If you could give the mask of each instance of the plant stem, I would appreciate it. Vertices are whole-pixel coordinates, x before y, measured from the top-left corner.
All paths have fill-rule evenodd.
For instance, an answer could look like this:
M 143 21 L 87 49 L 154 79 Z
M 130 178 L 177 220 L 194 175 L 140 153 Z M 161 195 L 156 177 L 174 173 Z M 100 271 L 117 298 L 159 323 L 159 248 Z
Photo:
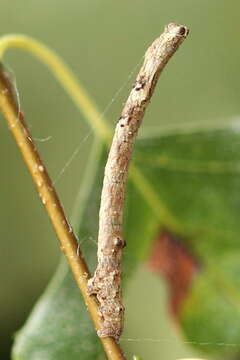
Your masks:
M 103 142 L 109 146 L 112 138 L 112 131 L 106 120 L 101 114 L 87 92 L 83 87 L 76 79 L 70 68 L 67 66 L 57 54 L 46 46 L 28 36 L 16 34 L 10 34 L 0 38 L 0 59 L 2 58 L 7 49 L 14 47 L 22 49 L 29 52 L 38 58 L 42 63 L 46 64 L 53 74 L 69 95 L 78 108 L 83 114 L 97 136 L 102 139 Z M 135 165 L 133 171 L 130 172 L 130 176 L 139 192 L 141 193 L 146 202 L 153 210 L 159 220 L 159 224 L 163 224 L 167 227 L 180 234 L 182 233 L 186 234 L 186 229 L 183 229 L 182 226 L 169 211 L 160 197 L 154 190 L 152 186 L 139 169 L 138 170 Z M 141 191 L 145 187 L 149 192 Z M 134 173 L 137 169 L 138 174 Z
M 9 85 L 9 83 L 6 88 L 6 78 L 2 75 L 2 90 L 0 94 L 0 107 L 1 107 L 28 166 L 51 219 L 54 223 L 57 234 L 62 236 L 61 240 L 64 245 L 62 246 L 65 251 L 70 263 L 75 265 L 71 266 L 86 303 L 97 329 L 101 328 L 101 320 L 98 318 L 96 301 L 87 295 L 87 280 L 90 275 L 86 265 L 80 254 L 80 261 L 77 256 L 77 241 L 68 225 L 61 206 L 50 180 L 33 144 L 32 140 L 24 122 L 21 113 L 19 114 L 13 100 Z M 23 35 L 11 35 L 0 38 L 0 58 L 9 47 L 18 47 L 27 50 L 36 56 L 51 69 L 53 73 L 74 101 L 77 106 L 83 113 L 96 133 L 106 144 L 110 143 L 111 135 L 112 131 L 96 108 L 95 104 L 91 101 L 88 95 L 81 85 L 76 81 L 71 71 L 58 56 L 49 49 L 35 40 Z M 145 180 L 139 169 L 137 174 L 135 167 L 132 176 L 135 184 L 146 200 L 153 207 L 161 222 L 164 218 L 164 223 L 175 230 L 180 232 L 181 227 L 159 199 L 153 202 L 154 196 L 154 190 L 151 185 Z M 107 337 L 101 339 L 106 353 L 110 360 L 124 359 L 120 349 L 117 344 L 112 338 Z M 135 85 L 135 92 L 144 93 L 147 86 L 139 78 L 139 83 Z M 161 70 L 161 66 L 152 80 L 152 86 L 149 90 L 149 101 L 156 83 L 156 80 Z M 142 180 L 144 180 L 146 189 L 151 191 L 147 196 L 142 190 Z M 186 35 L 186 28 L 180 26 L 179 31 L 185 30 L 185 32 L 177 35 L 183 39 Z M 144 102 L 140 110 L 139 121 L 143 115 L 146 107 Z M 172 50 L 175 51 L 182 40 L 174 45 Z M 170 45 L 166 37 L 166 48 Z M 162 62 L 164 67 L 169 58 Z M 134 138 L 128 139 L 129 143 L 133 142 Z M 125 243 L 120 238 L 121 245 Z M 118 239 L 115 246 L 120 243 Z M 178 25 L 171 24 L 173 27 Z M 127 167 L 125 170 L 127 176 Z M 121 250 L 117 254 L 121 254 Z M 118 320 L 122 317 L 118 316 Z
M 0 107 L 18 146 L 35 184 L 40 197 L 44 205 L 61 244 L 61 249 L 66 256 L 73 273 L 78 286 L 84 299 L 86 306 L 90 313 L 92 319 L 97 330 L 101 327 L 101 320 L 98 313 L 98 306 L 94 298 L 88 295 L 87 284 L 90 274 L 78 245 L 77 240 L 67 220 L 60 202 L 51 180 L 35 146 L 32 138 L 26 125 L 22 114 L 19 110 L 15 101 L 14 93 L 10 79 L 2 66 L 0 67 Z M 109 360 L 124 360 L 125 358 L 117 342 L 112 338 L 108 337 L 101 340 L 106 355 Z
M 98 133 L 100 138 L 102 138 L 106 141 L 110 142 L 112 132 L 109 126 L 101 118 L 96 106 L 88 95 L 86 91 L 76 79 L 71 70 L 57 54 L 46 46 L 32 38 L 24 35 L 12 34 L 1 37 L 0 42 L 0 60 L 2 57 L 6 50 L 10 47 L 16 47 L 28 51 L 40 59 L 42 63 L 46 64 L 50 69 L 74 102 L 87 119 L 94 130 Z
M 100 337 L 110 336 L 118 339 L 121 334 L 123 326 L 123 321 L 124 307 L 122 303 L 121 286 L 121 264 L 122 250 L 125 245 L 122 226 L 125 192 L 129 165 L 131 158 L 135 139 L 147 107 L 150 101 L 160 74 L 169 60 L 186 37 L 188 33 L 188 29 L 181 25 L 173 24 L 169 24 L 165 29 L 162 35 L 154 41 L 145 54 L 145 59 L 119 119 L 116 127 L 105 170 L 101 199 L 99 218 L 98 249 L 98 265 L 93 278 L 89 280 L 89 292 L 96 295 L 100 305 L 99 309 L 103 320 L 102 326 L 98 333 Z

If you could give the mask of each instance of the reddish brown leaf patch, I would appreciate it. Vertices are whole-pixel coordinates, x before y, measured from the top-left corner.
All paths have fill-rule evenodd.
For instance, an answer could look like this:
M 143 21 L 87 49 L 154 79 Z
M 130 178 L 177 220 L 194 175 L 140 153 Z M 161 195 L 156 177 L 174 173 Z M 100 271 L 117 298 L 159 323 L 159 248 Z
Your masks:
M 154 243 L 148 264 L 153 271 L 164 276 L 168 284 L 170 295 L 170 309 L 173 315 L 178 316 L 182 302 L 186 296 L 191 286 L 193 278 L 197 271 L 199 271 L 199 265 L 196 260 L 184 244 L 180 237 L 164 229 Z

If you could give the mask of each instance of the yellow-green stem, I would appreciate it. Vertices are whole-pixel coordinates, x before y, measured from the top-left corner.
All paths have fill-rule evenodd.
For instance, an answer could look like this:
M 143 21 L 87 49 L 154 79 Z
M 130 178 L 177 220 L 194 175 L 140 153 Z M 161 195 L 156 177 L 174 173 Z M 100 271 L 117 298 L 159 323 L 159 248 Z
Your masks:
M 0 38 L 0 57 L 1 59 L 8 48 L 19 48 L 27 51 L 34 55 L 41 60 L 41 62 L 48 66 L 56 78 L 61 84 L 80 110 L 88 120 L 94 131 L 98 133 L 100 138 L 104 139 L 105 141 L 110 142 L 112 133 L 111 129 L 101 117 L 96 106 L 90 98 L 85 90 L 76 79 L 70 68 L 64 63 L 60 57 L 46 46 L 37 41 L 36 40 L 24 35 L 10 34 L 12 35 L 7 35 Z
M 107 145 L 110 145 L 112 134 L 112 130 L 88 94 L 85 89 L 81 86 L 68 66 L 62 61 L 60 57 L 47 47 L 34 39 L 25 35 L 13 34 L 0 37 L 0 60 L 8 48 L 19 48 L 27 51 L 39 58 L 41 62 L 47 65 L 74 102 L 78 108 L 84 115 L 90 125 L 98 137 L 102 139 Z M 181 224 L 174 218 L 160 198 L 155 192 L 151 185 L 140 170 L 136 166 L 132 165 L 130 171 L 130 177 L 138 190 L 142 195 L 148 205 L 152 208 L 154 213 L 159 219 L 159 224 L 164 223 L 164 225 L 181 234 L 183 231 Z
M 61 244 L 61 249 L 66 256 L 73 273 L 78 286 L 81 292 L 92 319 L 97 330 L 101 327 L 101 321 L 98 312 L 98 306 L 94 298 L 88 295 L 87 282 L 90 277 L 89 271 L 78 245 L 77 239 L 74 234 L 71 227 L 68 222 L 57 194 L 52 184 L 51 180 L 34 144 L 33 140 L 24 121 L 23 116 L 17 107 L 9 78 L 2 67 L 0 69 L 0 108 L 14 137 L 17 144 L 35 184 L 40 197 L 44 205 Z M 124 360 L 125 358 L 119 346 L 113 338 L 107 337 L 100 339 L 107 357 L 110 360 Z

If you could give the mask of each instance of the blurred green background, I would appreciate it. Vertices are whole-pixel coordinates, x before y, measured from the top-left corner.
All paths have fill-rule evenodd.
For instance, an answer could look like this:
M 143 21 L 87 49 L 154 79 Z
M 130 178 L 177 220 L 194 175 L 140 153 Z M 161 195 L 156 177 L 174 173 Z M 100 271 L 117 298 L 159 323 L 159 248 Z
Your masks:
M 112 1 L 62 0 L 40 1 L 27 0 L 23 2 L 2 0 L 0 11 L 1 34 L 20 33 L 29 35 L 45 43 L 57 51 L 70 66 L 94 99 L 101 111 L 107 109 L 106 116 L 113 126 L 118 117 L 146 48 L 162 31 L 165 24 L 172 22 L 182 23 L 190 28 L 190 36 L 171 62 L 162 77 L 141 131 L 147 127 L 202 120 L 210 121 L 237 116 L 240 112 L 240 84 L 239 77 L 240 44 L 239 2 L 222 0 L 181 0 L 152 0 Z M 1 168 L 0 185 L 1 191 L 0 218 L 0 271 L 1 275 L 0 296 L 1 319 L 0 326 L 2 359 L 8 359 L 14 332 L 21 327 L 33 305 L 47 284 L 58 262 L 59 248 L 57 240 L 33 186 L 30 178 L 2 117 L 0 117 L 0 158 Z M 83 118 L 49 72 L 35 59 L 20 50 L 10 50 L 5 58 L 5 63 L 14 74 L 20 94 L 20 102 L 33 136 L 56 184 L 67 214 L 70 216 L 83 174 L 92 140 L 92 135 Z M 166 314 L 165 306 L 167 301 L 164 284 L 143 266 L 129 283 L 126 299 L 127 320 L 122 344 L 128 355 L 136 353 L 149 360 L 160 358 L 170 360 L 198 355 L 191 347 L 183 344 Z M 70 165 L 59 178 L 59 174 L 74 151 L 81 144 L 79 152 Z

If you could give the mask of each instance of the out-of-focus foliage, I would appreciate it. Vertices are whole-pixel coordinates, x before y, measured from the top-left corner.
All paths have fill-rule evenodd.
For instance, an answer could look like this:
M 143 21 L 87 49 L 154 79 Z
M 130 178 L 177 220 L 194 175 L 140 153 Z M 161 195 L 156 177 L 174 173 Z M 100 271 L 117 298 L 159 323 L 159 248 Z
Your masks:
M 125 236 L 128 241 L 124 267 L 125 279 L 136 263 L 146 256 L 161 227 L 180 232 L 192 254 L 198 259 L 199 271 L 178 310 L 178 317 L 189 342 L 200 347 L 205 343 L 204 350 L 208 352 L 214 352 L 225 359 L 232 355 L 239 353 L 239 327 L 240 319 L 238 315 L 239 279 L 239 251 L 238 235 L 240 228 L 238 213 L 240 202 L 236 196 L 239 191 L 240 152 L 239 145 L 239 120 L 235 119 L 215 128 L 197 126 L 189 131 L 188 126 L 184 127 L 157 135 L 157 131 L 138 142 L 134 158 L 142 176 L 138 182 L 138 190 L 133 180 L 129 182 L 126 211 L 125 228 Z M 18 336 L 14 352 L 14 359 L 63 359 L 78 359 L 80 352 L 83 359 L 96 358 L 99 347 L 96 336 L 84 309 L 84 305 L 79 302 L 79 294 L 70 275 L 66 276 L 67 269 L 58 273 L 44 296 L 39 302 L 30 319 Z M 79 226 L 80 230 L 79 239 L 96 238 L 97 234 L 96 230 L 97 206 L 100 196 L 103 162 L 98 163 L 97 158 L 92 158 L 97 170 L 93 172 L 97 176 L 90 189 L 90 196 L 86 203 L 86 209 L 83 213 L 83 219 Z M 88 242 L 82 245 L 88 259 L 95 254 L 95 249 Z M 160 211 L 160 217 L 157 209 L 168 208 L 169 216 Z M 91 183 L 92 179 L 87 179 L 85 183 Z M 86 174 L 93 176 L 92 170 Z
M 197 259 L 198 269 L 191 286 L 181 304 L 177 314 L 188 341 L 206 352 L 214 353 L 225 359 L 229 359 L 231 354 L 236 355 L 240 353 L 240 346 L 239 327 L 240 321 L 238 300 L 240 295 L 239 286 L 239 277 L 240 269 L 238 260 L 240 255 L 239 239 L 240 227 L 238 216 L 238 211 L 240 207 L 240 199 L 238 195 L 240 188 L 239 178 L 240 164 L 239 119 L 237 118 L 224 124 L 218 123 L 214 129 L 205 124 L 203 130 L 182 128 L 178 134 L 162 132 L 162 136 L 148 139 L 142 143 L 135 153 L 137 165 L 141 166 L 144 174 L 158 191 L 170 212 L 182 227 L 181 232 L 182 240 L 192 255 Z M 172 261 L 176 261 L 173 254 Z M 171 232 L 175 229 L 170 227 Z M 164 226 L 169 228 L 168 224 Z

